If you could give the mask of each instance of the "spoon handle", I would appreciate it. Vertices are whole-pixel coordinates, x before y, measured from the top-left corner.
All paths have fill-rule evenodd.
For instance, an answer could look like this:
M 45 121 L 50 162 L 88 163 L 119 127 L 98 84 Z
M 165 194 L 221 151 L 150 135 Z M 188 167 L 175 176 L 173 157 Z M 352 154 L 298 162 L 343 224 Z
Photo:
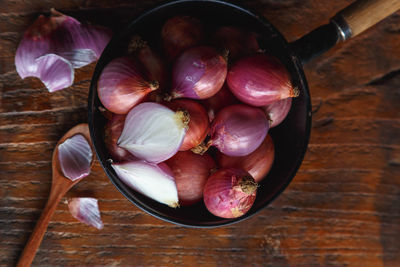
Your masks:
M 36 224 L 34 229 L 21 255 L 17 264 L 17 267 L 26 267 L 30 266 L 35 256 L 36 252 L 40 245 L 45 233 L 51 218 L 55 211 L 57 206 L 63 196 L 61 195 L 54 196 L 54 194 L 50 194 L 50 196 L 43 211 L 42 212 L 40 217 Z

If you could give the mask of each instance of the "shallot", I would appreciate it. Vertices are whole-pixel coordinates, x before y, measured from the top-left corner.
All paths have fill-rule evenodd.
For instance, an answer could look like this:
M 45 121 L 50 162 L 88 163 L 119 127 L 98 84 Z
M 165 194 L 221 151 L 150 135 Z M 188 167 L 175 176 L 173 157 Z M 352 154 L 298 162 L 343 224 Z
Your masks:
M 206 46 L 201 46 L 188 49 L 178 57 L 173 67 L 172 76 L 172 98 L 179 98 L 184 97 L 194 99 L 206 99 L 216 94 L 222 87 L 227 74 L 227 62 L 214 48 Z
M 179 151 L 185 151 L 193 148 L 199 145 L 204 140 L 207 135 L 209 131 L 209 120 L 206 111 L 203 106 L 196 102 L 192 100 L 186 99 L 177 99 L 165 104 L 170 108 L 175 111 L 184 110 L 188 112 L 190 117 L 190 121 L 188 127 L 185 137 Z
M 249 173 L 240 169 L 227 168 L 229 169 L 220 169 L 210 176 L 206 183 L 203 194 L 206 207 L 211 213 L 219 217 L 226 218 L 235 218 L 244 215 L 252 206 L 256 197 L 257 184 Z
M 278 125 L 285 119 L 289 112 L 291 108 L 292 102 L 292 98 L 285 98 L 272 103 L 268 105 L 262 107 L 268 117 L 270 121 L 270 128 L 272 128 Z
M 208 98 L 201 101 L 203 105 L 206 109 L 209 117 L 211 123 L 214 119 L 217 113 L 222 109 L 227 106 L 240 103 L 238 99 L 231 93 L 225 82 L 223 86 L 214 96 Z
M 218 165 L 222 168 L 239 168 L 248 171 L 252 176 L 257 183 L 264 179 L 270 170 L 272 166 L 274 159 L 274 146 L 273 141 L 270 135 L 267 136 L 261 145 L 253 152 L 246 156 L 240 157 L 233 157 L 225 155 L 221 153 L 217 153 L 217 159 Z
M 148 93 L 158 88 L 158 81 L 151 81 L 146 75 L 139 63 L 127 57 L 118 57 L 120 58 L 113 59 L 103 70 L 100 76 L 97 89 L 99 98 L 105 108 L 116 114 L 126 114 L 133 107 L 142 101 Z
M 216 30 L 213 36 L 213 42 L 218 48 L 223 49 L 227 49 L 229 52 L 229 59 L 235 60 L 240 57 L 253 54 L 261 50 L 257 41 L 257 36 L 254 32 L 241 28 L 229 26 L 222 26 Z
M 182 151 L 184 152 L 179 152 L 173 157 L 166 161 L 166 163 L 171 169 L 174 175 L 176 184 L 177 186 L 179 202 L 182 206 L 190 205 L 196 203 L 202 199 L 203 195 L 203 190 L 206 182 L 212 171 L 215 167 L 215 163 L 212 157 L 208 154 L 200 155 L 194 153 L 190 151 Z
M 145 70 L 146 70 L 151 81 L 157 81 L 160 89 L 165 88 L 167 80 L 166 66 L 162 58 L 158 55 L 155 52 L 149 45 L 146 41 L 144 41 L 140 36 L 136 35 L 132 37 L 128 50 L 130 54 L 139 60 Z
M 176 184 L 172 173 L 169 167 L 165 163 L 155 164 L 142 161 L 129 161 L 127 162 L 112 164 L 112 167 L 118 176 L 126 185 L 150 198 L 174 208 L 179 206 L 178 196 Z
M 180 54 L 185 50 L 194 46 L 198 45 L 202 43 L 204 38 L 204 27 L 202 23 L 196 18 L 189 16 L 176 16 L 166 21 L 162 28 L 161 35 L 164 48 L 166 56 L 171 62 Z
M 187 112 L 181 111 L 175 112 L 161 104 L 149 102 L 145 102 L 138 105 L 129 112 L 125 120 L 124 128 L 117 144 L 131 153 L 138 158 L 149 162 L 158 163 L 166 160 L 174 155 L 181 146 L 183 141 L 190 118 Z
M 105 145 L 113 160 L 118 162 L 126 160 L 133 160 L 135 157 L 125 149 L 117 145 L 117 141 L 121 134 L 124 126 L 126 115 L 113 114 L 112 119 L 107 122 L 104 133 Z
M 269 122 L 261 109 L 241 104 L 227 106 L 218 113 L 211 126 L 211 139 L 208 145 L 212 145 L 218 148 L 218 150 L 227 155 L 232 156 L 245 156 L 251 153 L 258 148 L 265 138 L 269 129 Z
M 267 54 L 257 54 L 252 56 L 246 57 L 239 60 L 234 64 L 228 73 L 227 78 L 228 85 L 234 95 L 240 100 L 250 105 L 257 106 L 264 106 L 272 103 L 276 101 L 290 97 L 296 97 L 299 93 L 298 89 L 294 88 L 290 80 L 290 76 L 284 65 L 276 58 Z

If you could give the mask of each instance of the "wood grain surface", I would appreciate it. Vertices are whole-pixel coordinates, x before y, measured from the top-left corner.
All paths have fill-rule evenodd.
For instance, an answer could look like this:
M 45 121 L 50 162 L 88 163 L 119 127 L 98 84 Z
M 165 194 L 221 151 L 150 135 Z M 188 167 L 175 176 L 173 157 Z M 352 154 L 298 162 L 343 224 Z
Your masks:
M 70 191 L 66 197 L 89 196 L 98 198 L 105 229 L 99 231 L 78 222 L 70 215 L 66 205 L 61 203 L 57 209 L 34 261 L 33 266 L 312 266 L 400 266 L 400 11 L 365 32 L 308 63 L 305 70 L 312 96 L 313 110 L 313 126 L 309 148 L 302 166 L 291 184 L 273 203 L 257 215 L 245 221 L 229 226 L 213 229 L 189 229 L 161 221 L 141 211 L 122 196 L 110 182 L 96 160 L 91 174 Z M 15 51 L 24 31 L 41 12 L 46 12 L 52 7 L 76 16 L 82 16 L 94 23 L 106 25 L 116 29 L 144 10 L 159 2 L 154 0 L 139 1 L 113 0 L 48 0 L 42 1 L 0 0 L 0 262 L 0 266 L 14 266 L 45 204 L 51 185 L 51 157 L 53 148 L 61 136 L 76 124 L 87 121 L 87 97 L 90 80 L 95 64 L 77 70 L 74 84 L 70 88 L 50 94 L 37 78 L 20 79 L 14 67 Z M 331 1 L 327 0 L 252 0 L 239 2 L 263 14 L 291 41 L 324 23 L 338 11 L 352 2 L 348 0 Z

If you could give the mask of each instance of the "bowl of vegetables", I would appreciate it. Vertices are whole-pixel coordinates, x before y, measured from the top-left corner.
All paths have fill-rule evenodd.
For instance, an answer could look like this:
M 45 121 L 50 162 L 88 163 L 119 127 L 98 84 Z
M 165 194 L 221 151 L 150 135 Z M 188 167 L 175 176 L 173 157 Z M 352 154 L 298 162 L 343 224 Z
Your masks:
M 250 217 L 264 208 L 284 190 L 296 174 L 306 151 L 310 132 L 311 116 L 310 97 L 300 61 L 294 54 L 281 34 L 264 18 L 234 4 L 214 1 L 176 1 L 163 4 L 140 15 L 111 40 L 98 61 L 92 80 L 89 97 L 89 124 L 92 140 L 99 160 L 108 177 L 120 192 L 137 206 L 157 218 L 180 225 L 192 227 L 214 227 L 235 223 Z

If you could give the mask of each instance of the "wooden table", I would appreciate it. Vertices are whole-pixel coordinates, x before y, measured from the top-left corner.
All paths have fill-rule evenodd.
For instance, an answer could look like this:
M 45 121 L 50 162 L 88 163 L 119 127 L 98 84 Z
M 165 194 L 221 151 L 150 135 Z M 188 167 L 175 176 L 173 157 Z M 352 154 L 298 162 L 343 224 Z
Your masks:
M 304 162 L 290 186 L 269 207 L 250 219 L 230 226 L 213 229 L 188 229 L 164 222 L 145 213 L 133 205 L 115 189 L 96 161 L 91 175 L 78 184 L 67 196 L 92 196 L 98 198 L 105 227 L 100 231 L 78 222 L 69 213 L 66 204 L 60 203 L 34 261 L 34 266 L 196 266 L 400 266 L 400 11 L 359 36 L 337 47 L 304 66 L 311 92 L 314 113 L 311 140 Z M 0 5 L 0 201 L 0 265 L 10 266 L 14 265 L 25 244 L 44 205 L 50 188 L 51 174 L 51 153 L 58 139 L 71 127 L 87 120 L 87 97 L 90 80 L 95 64 L 77 70 L 74 86 L 50 94 L 36 78 L 20 79 L 15 70 L 14 61 L 15 51 L 24 31 L 40 13 L 53 7 L 71 14 L 82 15 L 94 21 L 117 28 L 134 16 L 158 2 L 154 0 L 143 1 L 105 0 L 53 0 L 39 1 L 1 0 Z M 340 9 L 352 2 L 348 0 L 258 1 L 239 1 L 265 15 L 290 42 L 325 22 Z

